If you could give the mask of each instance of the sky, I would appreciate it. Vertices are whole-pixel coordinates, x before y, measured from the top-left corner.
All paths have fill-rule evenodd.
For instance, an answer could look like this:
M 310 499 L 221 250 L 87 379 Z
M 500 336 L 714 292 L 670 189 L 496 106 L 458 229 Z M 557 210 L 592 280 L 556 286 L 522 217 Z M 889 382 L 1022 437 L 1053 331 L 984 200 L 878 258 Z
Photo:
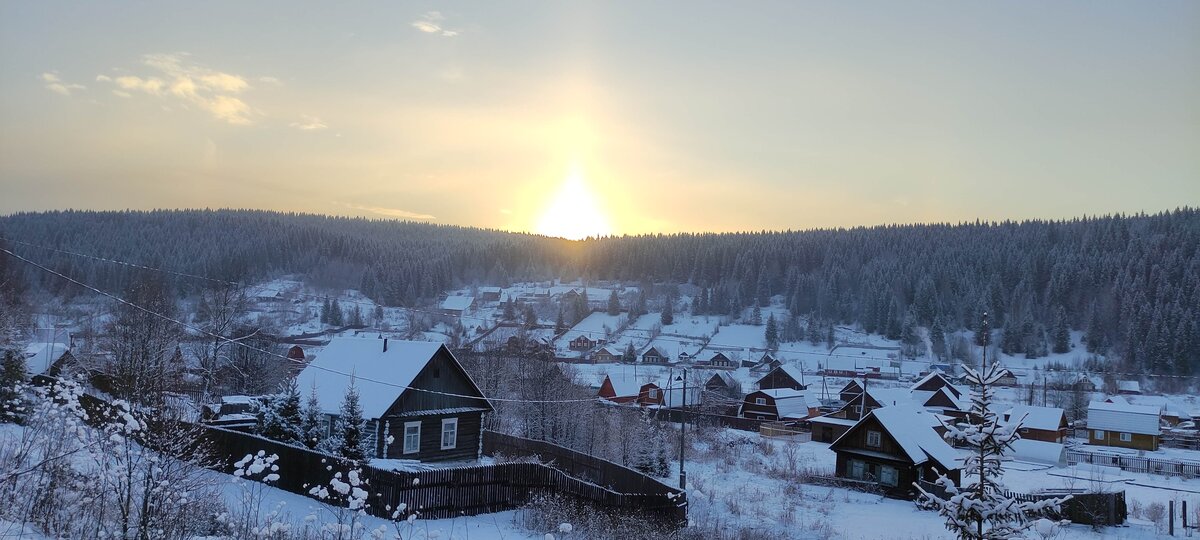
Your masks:
M 330 4 L 298 2 L 0 2 L 0 214 L 50 209 L 253 208 L 408 220 L 544 233 L 559 236 L 842 227 L 894 223 L 1069 217 L 1200 205 L 1200 3 L 1192 1 L 1088 2 L 406 2 Z

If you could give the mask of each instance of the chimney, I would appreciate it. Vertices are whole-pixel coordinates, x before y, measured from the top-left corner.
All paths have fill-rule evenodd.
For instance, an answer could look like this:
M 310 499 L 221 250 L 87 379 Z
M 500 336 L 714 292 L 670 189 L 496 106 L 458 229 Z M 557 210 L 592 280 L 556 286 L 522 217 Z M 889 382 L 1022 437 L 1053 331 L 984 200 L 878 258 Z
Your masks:
M 384 338 L 383 343 L 383 352 L 385 352 L 386 354 L 388 347 L 388 338 Z

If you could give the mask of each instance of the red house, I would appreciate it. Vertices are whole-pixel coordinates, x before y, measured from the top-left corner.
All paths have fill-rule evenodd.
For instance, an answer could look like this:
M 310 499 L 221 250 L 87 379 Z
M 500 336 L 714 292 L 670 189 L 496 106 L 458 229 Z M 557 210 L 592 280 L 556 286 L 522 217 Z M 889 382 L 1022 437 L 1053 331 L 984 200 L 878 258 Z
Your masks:
M 607 374 L 600 387 L 597 395 L 601 398 L 614 403 L 630 403 L 636 401 L 640 396 L 643 385 L 631 377 L 619 377 L 614 379 Z

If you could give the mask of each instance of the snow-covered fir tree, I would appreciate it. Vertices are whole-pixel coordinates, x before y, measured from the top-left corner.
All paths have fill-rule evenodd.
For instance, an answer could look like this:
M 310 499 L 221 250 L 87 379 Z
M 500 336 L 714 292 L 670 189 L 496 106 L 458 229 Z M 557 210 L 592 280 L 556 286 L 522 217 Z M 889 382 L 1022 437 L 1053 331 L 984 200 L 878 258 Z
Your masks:
M 365 441 L 366 425 L 359 399 L 359 395 L 352 377 L 351 382 L 346 391 L 333 432 L 330 438 L 322 443 L 325 450 L 350 460 L 360 462 L 365 460 L 369 452 Z
M 320 405 L 317 396 L 317 392 L 314 380 L 314 385 L 310 390 L 302 411 L 301 425 L 302 441 L 305 446 L 311 449 L 316 449 L 323 439 L 325 432 Z
M 969 421 L 950 426 L 944 438 L 958 442 L 970 450 L 963 464 L 960 486 L 943 474 L 935 483 L 946 491 L 943 495 L 932 493 L 918 483 L 913 484 L 922 493 L 918 503 L 936 509 L 945 519 L 946 528 L 962 540 L 993 540 L 1017 538 L 1046 510 L 1056 508 L 1070 497 L 1032 502 L 1023 502 L 1009 496 L 1002 480 L 1001 458 L 1020 437 L 1019 431 L 1024 417 L 1002 424 L 991 408 L 992 388 L 1001 377 L 1001 367 L 997 361 L 989 366 L 986 359 L 987 341 L 985 336 L 983 365 L 979 371 L 966 367 L 965 379 L 973 388 Z M 980 328 L 984 336 L 989 335 L 986 311 Z
M 295 380 L 291 379 L 283 384 L 280 392 L 269 397 L 263 409 L 263 415 L 261 433 L 265 437 L 282 442 L 292 444 L 302 443 L 304 439 L 304 420 L 301 407 L 301 397 Z

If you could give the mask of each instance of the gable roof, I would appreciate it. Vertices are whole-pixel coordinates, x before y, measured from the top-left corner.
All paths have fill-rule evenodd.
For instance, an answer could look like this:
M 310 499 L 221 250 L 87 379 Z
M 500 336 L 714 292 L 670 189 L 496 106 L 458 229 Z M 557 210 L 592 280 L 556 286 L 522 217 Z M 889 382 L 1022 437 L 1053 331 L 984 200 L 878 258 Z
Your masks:
M 1095 430 L 1116 431 L 1152 435 L 1161 435 L 1160 424 L 1160 409 L 1152 406 L 1141 406 L 1122 403 L 1110 403 L 1093 401 L 1089 403 L 1087 421 L 1087 428 Z
M 339 411 L 353 375 L 365 418 L 378 418 L 384 415 L 390 406 L 404 393 L 406 389 L 443 346 L 438 342 L 387 340 L 387 351 L 383 352 L 385 340 L 373 338 L 335 337 L 325 348 L 296 378 L 301 393 L 307 393 L 315 385 L 318 403 L 324 413 L 335 414 Z
M 644 383 L 638 382 L 635 378 L 631 377 L 606 375 L 606 380 L 608 380 L 614 391 L 615 397 L 634 397 L 638 396 Z
M 465 310 L 472 305 L 474 301 L 474 297 L 466 296 L 448 296 L 441 304 L 441 309 L 459 311 Z
M 916 465 L 924 463 L 931 458 L 943 467 L 952 468 L 959 468 L 959 455 L 934 429 L 942 423 L 933 415 L 913 406 L 890 406 L 872 410 L 864 419 L 874 417 L 902 449 L 908 458 Z M 833 443 L 835 445 L 864 423 L 860 421 Z
M 783 364 L 771 370 L 756 382 L 759 384 L 768 377 L 772 376 L 776 371 L 781 371 L 799 384 L 802 379 L 801 369 L 792 364 Z
M 1026 417 L 1021 427 L 1041 430 L 1056 431 L 1061 427 L 1065 417 L 1064 411 L 1060 408 L 1022 405 L 1017 405 L 1005 413 L 1008 419 L 1003 424 L 1016 423 L 1022 416 Z

